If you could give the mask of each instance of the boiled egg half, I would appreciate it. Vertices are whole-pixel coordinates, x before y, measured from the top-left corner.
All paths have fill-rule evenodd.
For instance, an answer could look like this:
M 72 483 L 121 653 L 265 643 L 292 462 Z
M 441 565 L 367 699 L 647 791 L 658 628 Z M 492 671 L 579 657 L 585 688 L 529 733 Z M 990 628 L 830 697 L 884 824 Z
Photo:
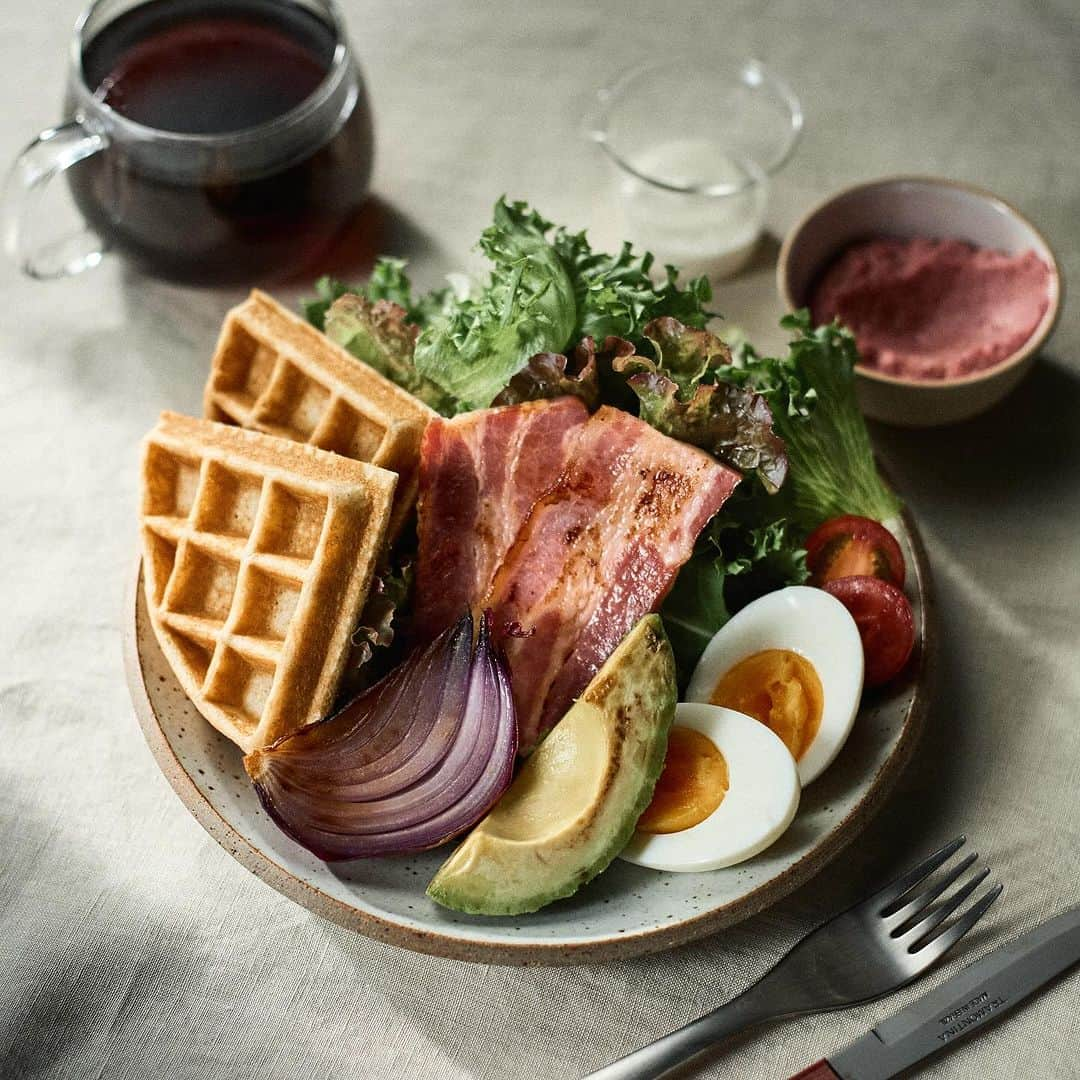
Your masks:
M 699 703 L 682 703 L 677 706 L 663 771 L 651 800 L 621 858 L 636 864 L 664 871 L 707 871 L 727 867 L 751 858 L 774 842 L 791 823 L 799 804 L 800 788 L 794 760 L 779 737 L 757 720 L 728 708 Z
M 828 593 L 812 587 L 794 586 L 772 592 L 746 606 L 717 632 L 703 653 L 689 683 L 687 698 L 691 701 L 723 706 L 753 717 L 777 735 L 796 762 L 802 787 L 816 779 L 832 762 L 850 734 L 858 709 L 863 681 L 863 648 L 856 623 L 845 607 Z

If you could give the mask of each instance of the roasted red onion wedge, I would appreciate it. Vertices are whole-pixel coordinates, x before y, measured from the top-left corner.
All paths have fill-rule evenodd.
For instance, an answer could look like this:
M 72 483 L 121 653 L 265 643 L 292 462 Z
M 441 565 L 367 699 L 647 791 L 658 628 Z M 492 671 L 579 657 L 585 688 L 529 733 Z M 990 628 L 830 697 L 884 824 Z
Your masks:
M 414 852 L 434 847 L 468 830 L 488 811 L 509 784 L 517 748 L 517 728 L 508 675 L 490 640 L 488 618 L 482 620 L 474 647 L 472 615 L 467 615 L 334 715 L 249 754 L 243 761 L 265 810 L 290 837 L 326 861 Z

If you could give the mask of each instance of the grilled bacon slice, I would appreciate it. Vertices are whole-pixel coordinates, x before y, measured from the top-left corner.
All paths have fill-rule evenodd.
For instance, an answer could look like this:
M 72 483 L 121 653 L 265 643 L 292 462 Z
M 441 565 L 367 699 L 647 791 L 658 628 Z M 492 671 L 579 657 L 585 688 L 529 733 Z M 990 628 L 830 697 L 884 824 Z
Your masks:
M 417 584 L 419 637 L 429 638 L 451 624 L 466 607 L 492 610 L 494 637 L 508 661 L 522 753 L 529 751 L 560 718 L 625 635 L 643 615 L 658 608 L 693 549 L 697 536 L 742 478 L 703 451 L 668 437 L 626 412 L 605 406 L 588 419 L 578 399 L 565 398 L 473 413 L 429 424 L 422 449 Z
M 414 633 L 423 643 L 431 640 L 486 597 L 494 577 L 534 504 L 564 471 L 569 440 L 589 417 L 580 399 L 567 397 L 467 413 L 449 420 L 435 419 L 428 424 L 422 444 L 419 486 L 419 554 L 416 567 Z
M 698 534 L 735 488 L 741 476 L 702 451 L 667 437 L 626 412 L 604 406 L 577 432 L 564 474 L 534 505 L 482 603 L 493 610 L 495 632 L 508 661 L 518 719 L 520 748 L 526 753 L 557 722 L 621 640 L 644 614 L 657 609 L 692 550 Z

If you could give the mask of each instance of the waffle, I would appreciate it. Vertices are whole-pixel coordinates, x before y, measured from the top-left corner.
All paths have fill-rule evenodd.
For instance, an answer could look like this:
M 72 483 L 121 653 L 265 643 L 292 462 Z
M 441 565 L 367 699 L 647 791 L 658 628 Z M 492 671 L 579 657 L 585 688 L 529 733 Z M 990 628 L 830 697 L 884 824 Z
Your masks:
M 349 353 L 263 292 L 254 290 L 246 301 L 228 313 L 220 335 L 204 395 L 205 417 L 305 443 L 396 472 L 400 477 L 388 535 L 395 538 L 414 505 L 417 490 L 420 441 L 427 422 L 436 415 L 430 408 Z
M 166 412 L 143 444 L 141 523 L 146 600 L 157 638 L 185 692 L 210 723 L 247 753 L 323 716 L 330 708 L 390 518 L 396 477 L 384 469 L 262 434 Z

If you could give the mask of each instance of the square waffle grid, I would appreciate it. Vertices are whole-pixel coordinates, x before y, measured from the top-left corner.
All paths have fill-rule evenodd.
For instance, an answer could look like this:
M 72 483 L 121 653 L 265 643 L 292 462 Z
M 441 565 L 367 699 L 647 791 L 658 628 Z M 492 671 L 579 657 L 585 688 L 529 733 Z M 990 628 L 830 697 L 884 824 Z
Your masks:
M 370 523 L 370 505 L 358 519 L 355 501 L 345 506 L 335 497 L 334 486 L 298 477 L 264 476 L 214 458 L 180 451 L 150 437 L 143 521 L 147 592 L 155 618 L 186 674 L 187 689 L 222 732 L 248 751 L 321 716 L 330 705 L 336 680 L 294 661 L 299 650 L 290 647 L 290 637 L 310 636 L 303 651 L 332 667 L 332 657 L 319 655 L 331 642 L 315 640 L 335 621 L 324 618 L 295 620 L 302 596 L 325 592 L 326 584 L 311 575 L 324 535 L 344 527 L 349 535 L 362 534 Z
M 389 533 L 394 538 L 409 514 L 416 499 L 420 442 L 425 426 L 434 413 L 415 398 L 345 352 L 338 345 L 258 290 L 228 315 L 219 339 L 205 393 L 206 417 L 300 442 L 399 473 L 399 480 Z

